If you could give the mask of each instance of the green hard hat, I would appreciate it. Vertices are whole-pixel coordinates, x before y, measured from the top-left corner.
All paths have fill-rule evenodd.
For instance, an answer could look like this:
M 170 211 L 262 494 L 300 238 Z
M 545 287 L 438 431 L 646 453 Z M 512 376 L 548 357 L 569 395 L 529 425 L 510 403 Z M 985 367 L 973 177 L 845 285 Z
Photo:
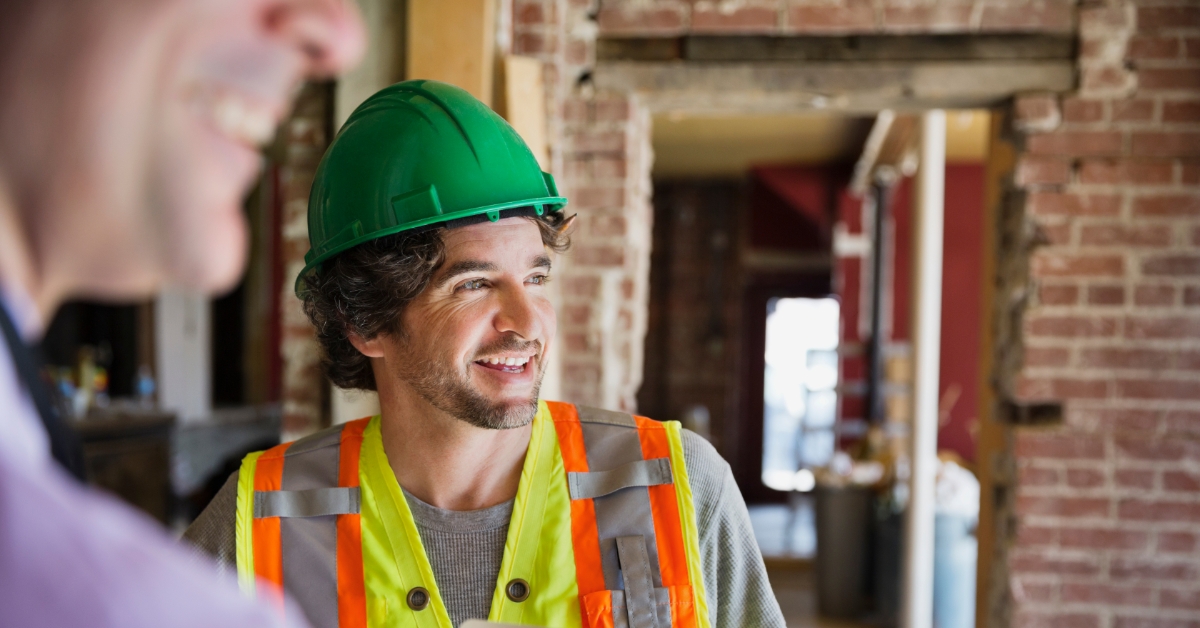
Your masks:
M 371 96 L 351 114 L 320 161 L 311 191 L 308 212 L 310 248 L 295 288 L 301 295 L 304 277 L 331 257 L 367 241 L 408 230 L 454 221 L 458 224 L 475 220 L 497 221 L 502 217 L 560 211 L 568 201 L 559 195 L 552 175 L 542 172 L 534 156 L 520 136 L 506 121 L 462 88 L 436 81 L 414 80 L 391 85 Z

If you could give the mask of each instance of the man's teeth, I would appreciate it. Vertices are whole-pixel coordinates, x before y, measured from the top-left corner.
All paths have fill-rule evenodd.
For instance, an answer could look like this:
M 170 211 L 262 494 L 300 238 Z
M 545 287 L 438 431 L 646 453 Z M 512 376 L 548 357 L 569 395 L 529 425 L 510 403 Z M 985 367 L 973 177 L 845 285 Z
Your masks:
M 233 94 L 223 94 L 211 102 L 211 116 L 219 131 L 237 141 L 254 146 L 261 146 L 270 141 L 275 131 L 275 121 L 269 107 L 257 106 Z
M 496 358 L 495 357 L 486 359 L 480 361 L 495 365 L 518 366 L 522 366 L 528 363 L 529 359 L 528 357 L 523 357 L 519 358 L 515 357 L 503 358 Z

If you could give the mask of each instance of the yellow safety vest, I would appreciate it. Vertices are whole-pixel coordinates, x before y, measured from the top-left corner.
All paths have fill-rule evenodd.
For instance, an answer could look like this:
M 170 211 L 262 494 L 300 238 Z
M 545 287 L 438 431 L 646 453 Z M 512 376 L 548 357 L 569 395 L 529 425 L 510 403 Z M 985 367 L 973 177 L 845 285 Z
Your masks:
M 557 402 L 540 402 L 534 421 L 489 616 L 490 621 L 561 628 L 708 628 L 710 624 L 701 573 L 696 516 L 682 449 L 679 424 Z M 378 416 L 345 424 L 244 458 L 239 475 L 236 523 L 237 564 L 240 583 L 246 592 L 281 602 L 286 589 L 315 628 L 375 628 L 392 627 L 451 628 L 451 623 L 411 512 L 384 452 Z

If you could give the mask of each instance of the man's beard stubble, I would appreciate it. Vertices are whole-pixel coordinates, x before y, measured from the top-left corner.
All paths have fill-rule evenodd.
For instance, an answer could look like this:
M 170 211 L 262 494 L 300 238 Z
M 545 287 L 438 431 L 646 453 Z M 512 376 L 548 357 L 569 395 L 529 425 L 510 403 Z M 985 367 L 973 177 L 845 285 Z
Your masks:
M 540 342 L 519 340 L 512 335 L 505 335 L 499 342 L 479 349 L 479 354 L 498 353 L 504 351 L 517 351 L 535 348 L 538 370 L 530 401 L 513 406 L 494 403 L 482 395 L 464 378 L 455 372 L 452 365 L 420 354 L 419 350 L 408 342 L 407 353 L 412 359 L 405 361 L 403 366 L 398 366 L 396 375 L 411 386 L 415 392 L 437 409 L 476 427 L 498 430 L 519 428 L 529 424 L 537 413 L 540 387 L 544 373 L 544 367 Z

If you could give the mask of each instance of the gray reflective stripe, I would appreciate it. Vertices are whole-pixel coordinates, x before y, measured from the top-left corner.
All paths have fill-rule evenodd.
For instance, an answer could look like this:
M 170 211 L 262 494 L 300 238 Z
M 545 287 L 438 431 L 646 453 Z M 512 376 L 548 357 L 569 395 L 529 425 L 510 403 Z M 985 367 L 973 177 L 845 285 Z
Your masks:
M 670 606 L 670 597 L 669 590 L 665 588 L 656 588 L 654 592 L 659 628 L 673 628 L 673 619 Z M 624 591 L 611 591 L 612 601 L 612 615 L 614 628 L 628 628 L 628 616 Z
M 284 587 L 300 607 L 313 628 L 338 628 L 337 570 L 336 566 L 337 542 L 336 514 L 341 510 L 357 512 L 360 498 L 359 488 L 338 487 L 341 426 L 311 435 L 296 442 L 286 450 L 280 492 L 306 496 L 291 499 L 305 515 L 280 519 L 280 540 Z
M 637 428 L 636 420 L 630 414 L 583 406 L 576 406 L 577 413 L 581 422 L 586 423 L 598 423 Z
M 576 500 L 604 496 L 625 488 L 640 486 L 651 486 L 673 483 L 669 459 L 663 458 L 650 460 L 642 460 L 630 462 L 609 471 L 575 472 L 568 473 L 568 483 L 571 500 Z
M 661 581 L 653 517 L 647 487 L 633 487 L 593 499 L 601 556 L 601 563 L 607 590 L 623 589 L 616 539 L 623 536 L 640 536 L 645 537 L 654 586 L 661 586 Z M 589 468 L 592 472 L 610 471 L 630 463 L 643 461 L 640 439 L 636 429 L 613 421 L 586 422 L 581 425 Z M 630 416 L 628 423 L 634 422 Z
M 324 516 L 346 514 L 356 514 L 360 512 L 361 498 L 360 487 L 338 487 L 313 489 L 298 491 L 261 491 L 254 493 L 254 518 L 279 517 L 291 518 Z
M 624 536 L 616 539 L 620 563 L 624 581 L 624 589 L 629 628 L 657 628 L 657 610 L 655 605 L 654 588 L 651 577 L 651 569 L 647 553 L 645 538 L 641 536 Z

